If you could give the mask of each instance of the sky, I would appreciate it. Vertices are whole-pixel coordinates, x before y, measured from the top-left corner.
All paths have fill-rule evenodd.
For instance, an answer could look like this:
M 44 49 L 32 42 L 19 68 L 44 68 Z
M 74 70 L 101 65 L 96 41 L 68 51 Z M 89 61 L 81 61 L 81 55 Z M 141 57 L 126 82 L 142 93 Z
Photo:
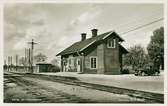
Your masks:
M 164 22 L 163 20 L 145 27 L 139 29 L 129 33 L 121 35 L 121 33 L 128 31 L 137 27 L 151 22 L 164 17 L 163 4 L 113 4 L 109 4 L 81 3 L 68 4 L 58 3 L 40 3 L 32 3 L 24 4 L 18 3 L 12 4 L 5 4 L 4 9 L 4 60 L 9 56 L 15 56 L 17 53 L 20 57 L 24 56 L 24 48 L 28 48 L 30 46 L 26 43 L 32 40 L 33 38 L 36 43 L 39 43 L 35 47 L 35 54 L 42 53 L 48 56 L 48 62 L 55 58 L 57 54 L 72 44 L 76 42 L 81 40 L 81 33 L 87 33 L 87 38 L 91 38 L 91 29 L 98 28 L 98 34 L 104 33 L 113 30 L 117 33 L 126 41 L 121 44 L 126 48 L 128 48 L 135 45 L 139 44 L 146 48 L 149 42 L 151 37 L 154 30 L 163 26 Z

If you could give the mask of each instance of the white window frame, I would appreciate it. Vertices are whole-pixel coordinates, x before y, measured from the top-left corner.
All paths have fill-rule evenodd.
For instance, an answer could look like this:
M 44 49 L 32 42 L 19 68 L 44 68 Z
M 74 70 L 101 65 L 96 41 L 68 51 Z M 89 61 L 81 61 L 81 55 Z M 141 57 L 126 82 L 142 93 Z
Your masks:
M 116 48 L 116 39 L 109 39 L 107 42 L 107 48 Z M 114 42 L 114 45 L 112 45 L 112 42 Z M 110 42 L 111 46 L 109 44 Z
M 98 60 L 97 56 L 91 56 L 90 58 L 90 69 L 97 69 L 98 65 Z M 91 66 L 92 61 L 91 63 L 92 58 L 95 58 L 96 60 L 96 67 L 94 68 L 95 67 L 91 67 L 92 65 Z

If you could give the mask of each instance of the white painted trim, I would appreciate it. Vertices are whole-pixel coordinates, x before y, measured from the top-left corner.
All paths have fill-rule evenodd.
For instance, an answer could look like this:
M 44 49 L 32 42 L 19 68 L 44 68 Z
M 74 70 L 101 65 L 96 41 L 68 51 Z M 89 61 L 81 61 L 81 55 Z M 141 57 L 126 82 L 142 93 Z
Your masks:
M 96 56 L 90 56 L 89 58 L 90 62 L 89 67 L 90 65 L 90 69 L 97 69 L 98 67 L 98 57 Z M 96 58 L 96 68 L 92 68 L 91 65 L 91 58 Z
M 103 40 L 112 34 L 114 31 L 111 31 L 110 33 L 103 37 Z
M 116 48 L 116 39 L 112 39 L 110 40 L 111 46 L 109 46 L 108 42 L 109 44 L 109 41 L 107 41 L 107 48 Z M 112 41 L 114 41 L 114 46 L 112 46 Z
M 97 41 L 95 39 L 94 41 L 90 43 L 80 50 L 81 51 L 82 51 L 91 45 L 95 42 Z

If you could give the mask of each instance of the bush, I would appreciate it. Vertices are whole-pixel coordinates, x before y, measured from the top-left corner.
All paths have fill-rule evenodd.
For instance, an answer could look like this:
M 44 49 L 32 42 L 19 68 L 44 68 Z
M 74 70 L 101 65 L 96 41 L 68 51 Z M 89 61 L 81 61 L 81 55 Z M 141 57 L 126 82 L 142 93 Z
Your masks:
M 121 74 L 129 74 L 129 69 L 123 69 L 122 71 L 121 69 Z
M 53 66 L 49 67 L 49 72 L 60 72 L 60 67 L 55 65 L 51 65 Z

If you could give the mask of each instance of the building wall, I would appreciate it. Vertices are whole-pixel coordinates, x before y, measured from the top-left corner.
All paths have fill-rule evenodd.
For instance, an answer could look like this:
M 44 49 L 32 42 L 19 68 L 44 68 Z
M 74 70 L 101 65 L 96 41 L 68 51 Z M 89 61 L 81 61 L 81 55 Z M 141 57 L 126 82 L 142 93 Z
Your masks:
M 61 59 L 67 63 L 67 69 L 66 71 L 76 72 L 77 70 L 77 59 L 81 59 L 81 71 L 84 70 L 83 74 L 84 73 L 88 73 L 107 74 L 120 74 L 120 62 L 122 61 L 119 55 L 120 55 L 119 50 L 118 42 L 118 38 L 113 38 L 116 39 L 116 47 L 114 48 L 108 48 L 107 45 L 107 40 L 110 39 L 114 39 L 111 37 L 109 38 L 107 38 L 106 41 L 101 42 L 98 44 L 91 45 L 91 46 L 87 48 L 84 52 L 84 56 L 78 56 L 74 55 L 63 57 L 63 59 Z M 90 66 L 90 57 L 92 56 L 97 56 L 97 69 L 91 69 Z M 70 58 L 73 60 L 73 65 L 68 63 Z M 64 70 L 64 67 L 62 67 L 62 70 Z M 64 65 L 63 63 L 62 61 L 62 65 Z
M 76 61 L 77 57 L 75 57 L 72 55 L 70 55 L 67 59 L 68 71 L 71 72 L 76 72 L 77 71 L 76 66 Z
M 105 47 L 105 45 L 106 44 L 102 43 L 101 44 L 97 46 L 97 50 L 98 64 L 98 68 L 97 73 L 100 74 L 104 74 L 105 70 L 105 64 L 104 61 L 105 63 L 104 59 L 105 61 L 104 57 L 105 59 L 104 54 L 105 49 L 104 51 Z
M 50 72 L 50 70 L 48 69 L 50 69 L 52 65 L 50 64 L 37 64 L 36 67 L 37 68 L 33 70 L 36 72 Z
M 85 57 L 85 73 L 89 73 L 106 74 L 120 74 L 120 65 L 121 59 L 119 51 L 118 40 L 118 38 L 108 37 L 110 38 L 108 38 L 104 41 L 99 43 L 96 47 L 94 45 L 94 51 L 92 47 L 89 48 L 91 48 L 91 52 L 86 56 Z M 92 56 L 97 56 L 98 62 L 97 69 L 90 69 L 90 57 Z M 112 39 L 116 39 L 116 47 L 114 48 L 108 48 L 107 45 L 107 40 L 111 40 Z
M 89 73 L 93 74 L 97 73 L 97 69 L 91 69 L 90 66 L 90 57 L 95 56 L 97 56 L 97 49 L 93 49 L 95 50 L 90 50 L 89 54 L 88 52 L 86 56 L 70 56 L 62 57 L 61 61 L 62 67 L 61 66 L 61 71 L 66 72 L 77 72 L 77 67 L 78 69 L 77 63 L 78 65 L 77 61 L 78 62 L 77 60 L 80 60 L 80 71 L 81 73 L 83 69 L 85 71 L 82 73 Z M 69 58 L 71 61 L 71 63 L 69 63 Z M 89 51 L 88 49 L 87 51 Z
M 105 43 L 104 50 L 104 58 L 105 70 L 105 74 L 120 74 L 120 67 L 119 56 L 119 52 L 118 39 L 117 38 L 113 38 L 116 39 L 116 47 L 114 48 L 108 48 L 107 46 L 107 42 Z M 110 39 L 114 39 L 112 38 L 107 38 Z
M 77 72 L 77 60 L 79 57 L 80 56 L 76 56 L 71 55 L 64 57 L 65 56 L 62 57 L 61 62 L 62 66 L 61 64 L 62 68 L 61 66 L 61 71 L 66 72 Z
M 122 58 L 123 54 L 122 52 L 119 48 L 119 57 L 120 69 L 120 73 L 123 69 L 123 65 L 122 60 L 123 56 Z
M 97 49 L 95 46 L 94 48 L 93 47 L 89 48 L 88 52 L 90 49 L 90 52 L 85 56 L 84 57 L 85 62 L 84 60 L 84 67 L 85 65 L 84 69 L 84 73 L 89 73 L 93 74 L 97 73 L 97 69 L 91 69 L 90 66 L 90 57 L 95 56 L 97 56 Z M 93 49 L 93 50 L 92 51 L 92 49 Z M 98 67 L 97 66 L 97 68 L 98 68 Z

